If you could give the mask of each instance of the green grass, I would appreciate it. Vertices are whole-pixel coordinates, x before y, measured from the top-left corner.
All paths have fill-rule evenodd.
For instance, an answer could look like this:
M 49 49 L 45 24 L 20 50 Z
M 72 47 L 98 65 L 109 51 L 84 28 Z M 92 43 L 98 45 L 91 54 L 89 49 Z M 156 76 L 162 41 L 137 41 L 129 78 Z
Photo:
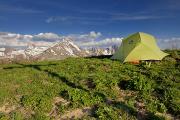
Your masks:
M 180 111 L 180 62 L 177 60 L 178 54 L 170 51 L 171 57 L 166 57 L 163 61 L 157 62 L 153 62 L 149 68 L 144 62 L 138 65 L 133 65 L 127 63 L 123 64 L 118 61 L 113 61 L 109 59 L 87 58 L 70 58 L 60 61 L 48 61 L 29 63 L 5 64 L 0 66 L 0 108 L 7 104 L 10 109 L 13 105 L 16 108 L 7 113 L 2 111 L 0 114 L 0 119 L 13 119 L 17 120 L 24 119 L 35 119 L 39 120 L 52 119 L 56 118 L 48 114 L 53 108 L 53 102 L 55 97 L 61 97 L 70 102 L 66 105 L 61 103 L 57 104 L 57 116 L 62 115 L 69 111 L 79 108 L 88 107 L 92 107 L 93 111 L 91 115 L 85 115 L 80 119 L 124 119 L 122 120 L 131 119 L 138 119 L 138 114 L 140 110 L 144 110 L 146 119 L 166 119 L 165 117 L 159 116 L 155 113 L 167 113 L 178 118 Z M 139 107 L 137 103 L 143 104 L 143 107 Z

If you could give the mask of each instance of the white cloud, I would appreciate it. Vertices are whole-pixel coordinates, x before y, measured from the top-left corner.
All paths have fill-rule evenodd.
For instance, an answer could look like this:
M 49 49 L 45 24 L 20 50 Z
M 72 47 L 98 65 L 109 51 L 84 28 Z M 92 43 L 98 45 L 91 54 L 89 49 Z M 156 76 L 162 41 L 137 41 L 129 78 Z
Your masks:
M 54 42 L 60 40 L 62 37 L 56 34 L 52 33 L 39 33 L 38 35 L 34 35 L 33 38 L 34 41 L 41 41 Z
M 57 16 L 55 17 L 50 17 L 47 19 L 46 20 L 47 24 L 48 23 L 59 21 L 63 21 L 62 22 L 67 20 L 74 19 L 78 19 L 76 17 L 72 17 L 64 16 Z M 78 18 L 79 18 L 79 17 L 78 16 Z
M 159 19 L 165 17 L 163 16 L 158 16 L 144 15 L 134 15 L 136 16 L 127 15 L 123 16 L 125 15 L 122 16 L 123 15 L 118 16 L 115 16 L 111 19 L 115 21 L 124 20 L 144 20 L 155 19 Z
M 122 38 L 121 37 L 113 38 L 115 37 L 109 38 L 102 38 L 102 34 L 99 32 L 92 31 L 87 34 L 71 34 L 66 36 L 62 36 L 54 33 L 41 33 L 34 35 L 26 35 L 11 33 L 4 32 L 0 32 L 0 46 L 14 46 L 24 47 L 28 45 L 29 44 L 33 44 L 37 46 L 49 46 L 57 42 L 62 41 L 62 38 L 70 38 L 72 39 L 74 43 L 83 48 L 98 47 L 108 47 L 114 45 L 120 45 L 122 40 Z M 180 48 L 180 37 L 171 37 L 173 38 L 159 39 L 158 40 L 158 45 L 161 47 L 159 48 L 165 49 L 170 48 L 168 49 L 175 48 Z
M 20 47 L 27 46 L 29 44 L 35 44 L 37 46 L 48 46 L 55 42 L 59 41 L 61 37 L 56 34 L 52 33 L 42 33 L 35 35 L 26 35 L 11 33 L 6 33 L 0 32 L 0 46 L 15 46 Z
M 6 5 L 0 4 L 0 12 L 7 12 L 12 13 L 27 14 L 38 14 L 43 13 L 43 11 L 30 8 L 19 7 L 17 6 Z
M 157 15 L 153 14 L 153 15 L 148 13 L 148 14 L 142 13 L 144 14 L 137 12 L 139 13 L 126 14 L 128 13 L 108 13 L 108 14 L 105 12 L 101 12 L 103 13 L 103 17 L 102 15 L 98 17 L 96 16 L 91 17 L 81 16 L 75 16 L 77 15 L 71 16 L 52 16 L 46 19 L 45 21 L 46 23 L 59 22 L 70 22 L 70 23 L 72 22 L 81 23 L 81 24 L 85 22 L 88 23 L 95 22 L 99 24 L 99 23 L 119 21 L 125 21 L 130 20 L 134 21 L 141 20 L 146 20 L 159 19 L 171 17 L 173 16 L 165 15 Z M 107 17 L 104 17 L 105 16 Z
M 98 41 L 92 41 L 84 43 L 80 43 L 79 46 L 84 47 L 108 47 L 114 45 L 120 45 L 122 41 L 123 38 L 108 38 Z
M 117 44 L 120 44 L 121 40 L 121 38 L 109 38 L 101 40 L 100 41 L 100 37 L 103 35 L 99 32 L 92 31 L 87 34 L 73 34 L 65 36 L 61 36 L 54 33 L 40 33 L 36 35 L 24 35 L 12 33 L 0 33 L 0 46 L 26 46 L 29 44 L 33 44 L 37 46 L 48 46 L 53 44 L 56 42 L 61 41 L 63 37 L 71 38 L 73 41 L 75 43 L 81 47 L 100 47 Z
M 50 23 L 54 21 L 53 17 L 51 17 L 45 20 L 47 23 Z
M 175 49 L 180 48 L 180 37 L 172 37 L 172 38 L 158 39 L 158 45 L 163 49 Z
M 84 43 L 93 41 L 98 39 L 103 35 L 99 32 L 91 31 L 90 33 L 86 34 L 71 34 L 67 36 L 64 36 L 70 38 L 73 40 L 75 41 L 73 42 L 80 43 Z
M 81 38 L 88 38 L 95 39 L 100 37 L 101 36 L 103 35 L 99 32 L 92 31 L 88 34 L 84 34 L 79 36 Z
M 101 36 L 102 34 L 99 32 L 95 33 L 97 32 L 91 31 L 89 35 L 89 36 L 93 38 L 97 38 Z
M 23 36 L 19 34 L 5 33 L 1 33 L 0 36 L 0 46 L 23 46 L 27 45 L 27 43 L 29 40 L 27 36 Z
M 99 47 L 108 47 L 112 45 L 120 45 L 120 44 L 122 40 L 122 38 L 108 38 L 104 39 L 100 38 L 102 37 L 102 34 L 99 32 L 91 31 L 90 33 L 86 34 L 79 34 L 81 35 L 76 34 L 68 35 L 67 37 L 71 38 L 74 42 L 74 43 L 83 48 Z

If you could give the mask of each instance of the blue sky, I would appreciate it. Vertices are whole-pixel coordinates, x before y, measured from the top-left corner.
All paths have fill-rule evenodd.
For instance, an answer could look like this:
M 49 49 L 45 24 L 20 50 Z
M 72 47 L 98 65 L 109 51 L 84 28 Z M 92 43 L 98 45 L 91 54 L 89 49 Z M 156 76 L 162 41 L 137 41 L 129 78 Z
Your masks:
M 103 36 L 108 37 L 123 37 L 135 32 L 141 31 L 149 33 L 161 38 L 180 37 L 180 0 L 0 0 L 0 32 L 9 32 L 25 34 L 35 34 L 49 32 L 65 35 L 70 34 L 84 34 L 93 31 L 101 32 Z

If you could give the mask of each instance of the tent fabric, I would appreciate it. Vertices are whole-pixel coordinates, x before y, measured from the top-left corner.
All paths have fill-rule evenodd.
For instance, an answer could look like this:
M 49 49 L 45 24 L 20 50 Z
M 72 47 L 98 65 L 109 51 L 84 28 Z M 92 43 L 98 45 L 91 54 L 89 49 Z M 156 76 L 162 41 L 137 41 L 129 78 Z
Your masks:
M 119 60 L 123 62 L 130 62 L 144 60 L 161 60 L 166 56 L 169 54 L 165 53 L 162 51 L 160 49 L 157 45 L 156 43 L 156 39 L 151 35 L 146 33 L 140 32 L 133 34 L 124 39 L 123 40 L 120 47 L 119 48 L 111 58 L 111 59 L 115 59 Z

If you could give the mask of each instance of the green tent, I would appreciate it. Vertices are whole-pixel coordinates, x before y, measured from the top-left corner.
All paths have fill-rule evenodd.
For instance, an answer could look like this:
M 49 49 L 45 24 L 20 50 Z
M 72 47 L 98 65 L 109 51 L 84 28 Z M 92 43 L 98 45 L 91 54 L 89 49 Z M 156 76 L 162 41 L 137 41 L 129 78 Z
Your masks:
M 169 55 L 160 50 L 156 43 L 156 40 L 152 35 L 141 32 L 140 32 L 133 34 L 124 39 L 123 39 L 122 43 L 120 47 L 115 53 L 112 57 L 112 59 L 116 59 L 121 61 L 124 62 L 130 62 L 144 60 L 162 60 L 165 56 Z

